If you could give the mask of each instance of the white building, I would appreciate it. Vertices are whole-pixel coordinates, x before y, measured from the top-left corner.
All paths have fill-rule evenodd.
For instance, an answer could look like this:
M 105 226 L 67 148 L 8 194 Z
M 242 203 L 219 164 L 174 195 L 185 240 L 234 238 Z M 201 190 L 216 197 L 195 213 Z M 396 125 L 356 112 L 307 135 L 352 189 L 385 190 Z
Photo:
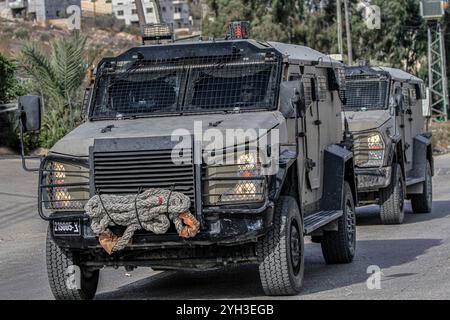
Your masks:
M 26 17 L 32 20 L 36 20 L 40 22 L 44 22 L 48 20 L 66 18 L 67 16 L 66 9 L 71 5 L 76 5 L 81 7 L 81 0 L 7 0 L 5 1 L 0 1 L 0 8 L 6 8 L 11 11 L 12 17 Z
M 168 23 L 172 23 L 175 29 L 186 28 L 191 28 L 192 24 L 190 17 L 190 9 L 187 0 L 159 0 L 161 10 L 162 22 Z M 137 24 L 139 21 L 136 6 L 134 0 L 112 0 L 112 6 L 113 12 L 116 18 L 124 20 L 127 25 L 132 24 Z M 156 23 L 157 21 L 155 9 L 151 0 L 142 0 L 147 23 Z

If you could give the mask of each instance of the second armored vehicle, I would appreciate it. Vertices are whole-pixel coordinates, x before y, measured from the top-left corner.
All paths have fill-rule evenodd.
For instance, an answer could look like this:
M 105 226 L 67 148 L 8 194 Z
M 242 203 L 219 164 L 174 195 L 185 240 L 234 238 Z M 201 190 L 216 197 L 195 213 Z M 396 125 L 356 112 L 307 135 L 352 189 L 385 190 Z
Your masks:
M 422 109 L 422 99 L 424 99 L 424 88 L 422 80 L 401 70 L 389 68 L 363 66 L 346 68 L 347 96 L 345 111 L 345 116 L 355 140 L 355 160 L 360 204 L 380 204 L 380 216 L 383 224 L 401 224 L 404 219 L 404 199 L 411 199 L 413 213 L 429 213 L 432 209 L 432 188 L 433 162 L 431 134 L 424 131 L 425 120 Z

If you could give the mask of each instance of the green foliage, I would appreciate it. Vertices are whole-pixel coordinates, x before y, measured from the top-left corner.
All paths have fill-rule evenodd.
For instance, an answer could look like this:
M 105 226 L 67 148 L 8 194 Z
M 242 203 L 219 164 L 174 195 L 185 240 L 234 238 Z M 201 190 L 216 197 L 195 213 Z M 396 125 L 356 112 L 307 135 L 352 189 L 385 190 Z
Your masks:
M 30 38 L 30 31 L 24 28 L 19 28 L 14 32 L 14 36 L 19 39 L 23 39 L 26 40 Z
M 17 80 L 14 75 L 17 68 L 15 64 L 4 56 L 0 54 L 0 103 L 6 103 L 12 100 L 25 93 L 26 91 L 25 87 L 20 83 Z
M 43 124 L 40 136 L 40 146 L 49 148 L 74 127 L 79 120 L 83 93 L 82 88 L 89 62 L 87 57 L 85 57 L 85 45 L 86 39 L 77 32 L 68 38 L 53 40 L 50 45 L 50 53 L 46 52 L 44 48 L 34 43 L 27 43 L 22 49 L 21 60 L 24 68 L 37 85 L 36 89 L 44 98 L 44 108 Z M 95 56 L 95 52 L 90 54 Z
M 252 37 L 261 40 L 272 40 L 306 45 L 324 53 L 337 53 L 336 1 L 294 0 L 206 0 L 215 15 L 215 21 L 204 21 L 204 27 L 203 32 L 206 37 L 224 37 L 227 31 L 228 22 L 238 19 L 250 21 L 252 26 Z M 375 64 L 381 64 L 401 68 L 418 74 L 422 76 L 426 75 L 426 68 L 427 34 L 425 21 L 420 17 L 419 2 L 415 0 L 400 0 L 394 1 L 374 0 L 370 3 L 381 7 L 382 26 L 381 30 L 370 30 L 366 25 L 362 16 L 363 12 L 357 9 L 359 0 L 350 0 L 353 53 L 354 58 L 368 60 Z M 450 51 L 450 37 L 447 37 L 447 46 Z M 446 23 L 450 31 L 450 19 L 446 18 Z
M 25 94 L 27 90 L 25 86 L 17 81 L 15 77 L 15 72 L 16 68 L 15 64 L 4 56 L 0 54 L 0 104 L 14 101 L 19 96 Z M 4 145 L 12 147 L 16 146 L 18 141 L 13 129 L 13 123 L 15 122 L 14 113 L 4 113 L 0 115 L 0 145 Z

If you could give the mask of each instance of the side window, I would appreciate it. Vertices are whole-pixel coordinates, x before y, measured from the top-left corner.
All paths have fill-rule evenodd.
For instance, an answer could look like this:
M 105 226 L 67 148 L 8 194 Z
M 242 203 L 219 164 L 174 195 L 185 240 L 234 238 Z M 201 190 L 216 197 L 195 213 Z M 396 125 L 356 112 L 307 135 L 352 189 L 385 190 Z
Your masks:
M 327 78 L 324 76 L 319 76 L 317 77 L 318 87 L 318 97 L 319 101 L 326 101 L 327 97 L 328 86 L 327 82 Z
M 313 101 L 314 96 L 315 98 L 315 93 L 313 93 L 313 89 L 315 88 L 314 81 L 314 76 L 312 75 L 308 75 L 308 74 L 303 76 L 303 83 L 305 94 L 305 103 L 306 107 L 309 107 Z
M 407 87 L 403 87 L 402 89 L 403 101 L 403 106 L 405 110 L 409 108 L 410 107 L 409 90 Z
M 416 90 L 414 89 L 409 89 L 409 98 L 411 105 L 411 106 L 415 106 L 416 105 L 417 99 Z

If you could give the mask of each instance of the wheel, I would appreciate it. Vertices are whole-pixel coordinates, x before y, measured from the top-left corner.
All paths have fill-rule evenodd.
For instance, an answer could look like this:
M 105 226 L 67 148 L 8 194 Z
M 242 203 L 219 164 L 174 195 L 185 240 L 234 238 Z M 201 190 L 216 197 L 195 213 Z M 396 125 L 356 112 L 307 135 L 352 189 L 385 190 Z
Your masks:
M 397 163 L 393 168 L 393 177 L 392 182 L 389 187 L 385 188 L 380 191 L 380 216 L 382 224 L 399 224 L 403 223 L 404 219 L 404 211 L 405 189 L 405 183 L 400 164 L 399 166 Z
M 411 201 L 412 209 L 414 213 L 431 213 L 432 209 L 433 196 L 432 191 L 432 175 L 431 166 L 429 161 L 427 161 L 427 165 L 426 169 L 425 180 L 423 184 L 423 193 L 421 194 L 411 196 Z
M 349 183 L 345 182 L 345 193 L 343 215 L 337 220 L 338 227 L 338 231 L 324 231 L 321 243 L 322 253 L 327 264 L 339 264 L 352 262 L 355 254 L 356 244 L 356 218 L 353 195 Z
M 83 268 L 78 267 L 78 257 L 77 253 L 67 249 L 61 248 L 54 242 L 51 236 L 49 227 L 47 232 L 46 247 L 46 257 L 48 277 L 51 290 L 56 300 L 90 300 L 94 298 L 97 288 L 99 277 L 99 270 L 88 272 Z
M 275 210 L 273 228 L 257 243 L 257 252 L 259 263 L 259 270 L 262 286 L 265 293 L 272 296 L 285 295 L 294 295 L 299 293 L 303 283 L 304 267 L 304 250 L 303 223 L 297 203 L 295 199 L 291 197 L 281 197 L 277 203 Z

